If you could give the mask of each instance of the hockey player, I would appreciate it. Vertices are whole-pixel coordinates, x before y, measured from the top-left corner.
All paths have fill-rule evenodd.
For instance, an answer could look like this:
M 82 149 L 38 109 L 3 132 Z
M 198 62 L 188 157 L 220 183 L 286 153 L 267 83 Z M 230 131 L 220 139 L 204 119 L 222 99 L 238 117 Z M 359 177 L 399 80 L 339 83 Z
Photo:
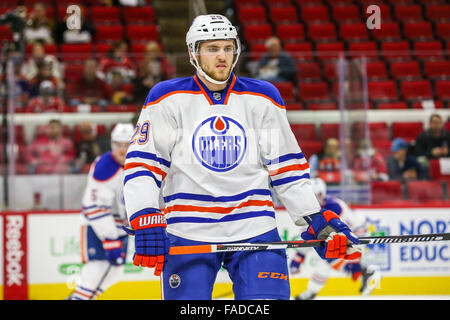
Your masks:
M 207 243 L 280 241 L 269 184 L 273 187 L 295 223 L 299 225 L 310 225 L 303 235 L 307 239 L 327 238 L 326 245 L 316 251 L 324 258 L 357 258 L 361 253 L 346 244 L 360 243 L 338 216 L 330 211 L 322 211 L 313 191 L 309 177 L 309 166 L 289 126 L 284 103 L 277 89 L 271 83 L 237 76 L 231 72 L 238 60 L 241 48 L 236 30 L 226 17 L 219 15 L 201 15 L 194 19 L 186 37 L 190 60 L 197 72 L 194 76 L 160 82 L 151 89 L 142 109 L 128 152 L 125 164 L 124 192 L 126 209 L 135 239 L 134 265 L 155 268 L 155 275 L 161 275 L 163 299 L 210 299 L 217 273 L 222 266 L 226 269 L 233 283 L 235 299 L 290 299 L 287 259 L 285 250 L 183 255 L 167 255 L 171 246 L 198 245 Z M 161 189 L 165 210 L 160 210 L 158 193 Z
M 313 300 L 323 287 L 328 279 L 330 273 L 332 269 L 351 275 L 353 281 L 361 280 L 361 285 L 360 292 L 365 296 L 369 295 L 379 283 L 380 277 L 379 270 L 371 266 L 365 266 L 361 264 L 361 258 L 350 261 L 342 259 L 334 259 L 327 261 L 323 260 L 319 260 L 308 282 L 307 290 L 296 296 L 295 300 Z M 341 220 L 349 226 L 357 236 L 362 236 L 367 232 L 366 225 L 366 220 L 362 215 L 358 215 L 350 209 L 344 201 L 335 197 L 326 196 L 327 188 L 325 182 L 320 178 L 312 178 L 313 189 L 323 209 L 331 210 L 340 216 Z M 290 273 L 295 274 L 300 272 L 300 266 L 304 261 L 309 248 L 298 250 L 296 254 L 292 259 L 290 265 Z
M 81 257 L 84 264 L 75 291 L 71 294 L 70 299 L 80 299 L 87 300 L 94 299 L 108 288 L 119 280 L 123 272 L 127 247 L 128 237 L 121 227 L 127 224 L 123 194 L 123 167 L 129 143 L 134 132 L 134 126 L 130 123 L 117 123 L 111 134 L 111 151 L 99 156 L 91 166 L 88 176 L 87 185 L 82 200 L 82 214 Z

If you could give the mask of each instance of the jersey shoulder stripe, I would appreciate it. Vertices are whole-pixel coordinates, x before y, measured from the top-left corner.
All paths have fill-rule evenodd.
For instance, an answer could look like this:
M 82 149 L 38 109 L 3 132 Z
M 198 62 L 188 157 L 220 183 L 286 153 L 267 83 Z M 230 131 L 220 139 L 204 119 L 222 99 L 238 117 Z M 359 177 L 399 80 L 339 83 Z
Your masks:
M 104 182 L 114 177 L 116 174 L 122 167 L 113 157 L 111 151 L 100 156 L 96 162 L 94 167 L 93 178 L 98 181 Z
M 145 108 L 158 103 L 162 100 L 171 95 L 178 93 L 203 94 L 202 92 L 196 83 L 193 77 L 182 77 L 168 80 L 157 83 L 150 91 L 145 101 L 143 108 Z
M 277 88 L 271 83 L 267 81 L 257 79 L 253 79 L 244 77 L 237 77 L 237 80 L 234 84 L 231 93 L 238 94 L 245 94 L 261 96 L 267 98 L 279 108 L 285 109 L 285 105 L 281 96 Z

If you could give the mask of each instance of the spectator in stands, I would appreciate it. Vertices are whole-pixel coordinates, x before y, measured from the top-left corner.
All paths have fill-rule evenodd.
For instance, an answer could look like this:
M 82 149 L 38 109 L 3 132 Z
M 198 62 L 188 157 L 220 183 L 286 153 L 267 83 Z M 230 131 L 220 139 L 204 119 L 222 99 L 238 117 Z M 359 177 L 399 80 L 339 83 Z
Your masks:
M 400 180 L 404 181 L 415 180 L 424 178 L 424 171 L 421 165 L 417 160 L 416 156 L 409 152 L 408 149 L 409 145 L 404 139 L 400 138 L 395 138 L 392 143 L 391 150 L 392 154 L 388 157 L 387 161 L 387 165 L 388 175 L 390 180 Z
M 49 121 L 44 135 L 38 135 L 32 143 L 27 147 L 27 161 L 31 173 L 53 174 L 60 173 L 68 173 L 70 170 L 70 164 L 74 158 L 75 153 L 73 144 L 71 140 L 63 136 L 63 127 L 61 121 L 53 119 Z
M 78 142 L 76 139 L 75 150 L 75 158 L 73 162 L 73 167 L 72 169 L 75 174 L 81 172 L 86 173 L 89 169 L 90 165 L 96 158 L 98 156 L 109 150 L 110 146 L 110 141 L 106 137 L 102 137 L 97 135 L 97 129 L 95 125 L 90 121 L 86 120 L 78 125 L 80 133 L 80 139 Z
M 84 67 L 82 76 L 74 81 L 71 92 L 66 92 L 71 105 L 77 105 L 81 103 L 93 105 L 97 105 L 104 107 L 108 104 L 109 96 L 106 82 L 99 78 L 97 74 L 98 62 L 94 59 L 87 59 L 84 63 Z
M 106 88 L 110 103 L 116 105 L 129 104 L 133 101 L 134 85 L 131 83 L 127 83 L 124 79 L 122 73 L 118 71 L 113 71 L 111 80 L 107 84 Z
M 362 139 L 359 144 L 354 161 L 352 162 L 353 166 L 354 180 L 357 182 L 363 183 L 371 181 L 387 181 L 389 178 L 387 172 L 386 160 L 381 153 L 380 153 L 373 148 L 370 140 Z
M 29 99 L 30 91 L 30 83 L 23 74 L 22 71 L 23 58 L 21 52 L 13 52 L 8 55 L 11 60 L 13 64 L 14 80 L 15 80 L 14 84 L 14 88 L 12 89 L 14 106 L 16 112 L 24 111 Z M 0 83 L 3 79 L 4 73 L 0 71 Z
M 51 63 L 47 62 L 45 62 L 39 66 L 38 72 L 35 77 L 34 77 L 29 81 L 30 85 L 30 97 L 35 97 L 39 95 L 39 91 L 41 86 L 41 83 L 45 81 L 49 81 L 53 83 L 56 92 L 60 87 L 60 83 L 57 78 L 52 75 L 52 67 Z
M 264 54 L 259 61 L 257 71 L 258 71 L 257 78 L 273 82 L 295 81 L 296 75 L 296 67 L 295 62 L 288 52 L 283 51 L 281 41 L 276 37 L 271 37 L 265 41 L 265 45 L 267 49 L 267 53 Z
M 323 179 L 327 183 L 334 183 L 340 180 L 340 176 L 339 172 L 340 168 L 340 158 L 341 154 L 340 150 L 339 141 L 334 138 L 328 138 L 325 142 L 322 150 L 317 154 L 312 155 L 309 159 L 310 171 L 312 177 L 316 177 L 318 176 Z
M 156 41 L 151 41 L 146 44 L 144 60 L 140 64 L 139 75 L 136 79 L 135 101 L 144 101 L 147 96 L 150 89 L 158 82 L 171 78 L 174 74 L 174 69 L 173 67 L 164 56 L 159 45 Z
M 45 80 L 40 83 L 39 91 L 39 95 L 31 99 L 26 107 L 25 112 L 32 113 L 58 112 L 64 112 L 65 108 L 65 104 L 63 100 L 56 95 L 56 89 L 53 81 Z
M 124 81 L 129 82 L 134 80 L 136 76 L 136 68 L 134 63 L 128 56 L 128 43 L 125 41 L 118 41 L 113 44 L 111 49 L 108 54 L 104 57 L 100 59 L 98 74 L 99 77 L 107 82 L 111 82 L 112 71 L 117 71 L 121 73 Z
M 88 43 L 93 42 L 96 31 L 95 27 L 89 20 L 85 19 L 85 9 L 81 7 L 81 28 L 73 30 L 68 29 L 67 24 L 67 18 L 70 15 L 66 15 L 63 20 L 56 24 L 53 30 L 53 34 L 55 41 L 58 45 L 65 43 L 73 44 L 82 43 Z
M 22 68 L 22 72 L 29 81 L 37 76 L 40 67 L 45 63 L 50 65 L 51 69 L 51 75 L 59 81 L 62 81 L 62 77 L 61 68 L 60 64 L 58 60 L 54 55 L 46 54 L 45 52 L 45 48 L 42 42 L 37 42 L 32 44 L 32 50 L 30 58 L 26 61 Z
M 50 44 L 54 43 L 52 35 L 52 29 L 54 24 L 54 20 L 47 18 L 47 9 L 46 5 L 42 2 L 36 2 L 33 7 L 33 9 L 29 15 L 27 21 L 27 26 L 24 31 L 24 37 L 27 43 L 33 43 L 36 41 L 42 41 L 45 43 Z
M 438 114 L 432 114 L 429 119 L 429 128 L 418 135 L 415 142 L 415 151 L 416 155 L 421 163 L 428 163 L 429 159 L 434 158 L 449 157 L 450 137 L 450 132 L 445 129 L 444 124 L 442 117 Z

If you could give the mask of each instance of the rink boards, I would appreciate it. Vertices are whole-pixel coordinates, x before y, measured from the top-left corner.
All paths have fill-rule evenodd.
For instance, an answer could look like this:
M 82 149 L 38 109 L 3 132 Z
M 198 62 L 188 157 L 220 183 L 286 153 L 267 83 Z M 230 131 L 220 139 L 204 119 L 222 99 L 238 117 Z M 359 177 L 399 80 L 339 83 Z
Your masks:
M 43 212 L 19 212 L 0 215 L 0 252 L 3 259 L 0 269 L 0 299 L 63 299 L 72 291 L 81 267 L 80 245 L 81 221 L 79 212 L 69 211 L 61 212 L 55 211 Z M 374 290 L 373 295 L 450 295 L 450 241 L 424 243 L 364 246 L 364 262 L 374 266 L 380 270 L 382 275 L 380 285 Z M 399 235 L 450 232 L 450 208 L 409 207 L 401 208 L 374 207 L 369 208 L 354 208 L 359 213 L 367 216 L 370 235 Z M 155 277 L 152 270 L 135 267 L 131 263 L 127 263 L 122 281 L 109 289 L 100 299 L 160 299 L 159 278 Z M 333 271 L 331 277 L 321 292 L 322 296 L 343 295 L 357 295 L 360 283 L 354 282 L 347 276 Z M 312 249 L 307 256 L 300 273 L 290 277 L 292 295 L 296 295 L 305 289 L 310 275 L 319 258 Z M 280 235 L 283 240 L 295 240 L 301 230 L 292 223 L 286 210 L 278 209 L 277 214 Z M 231 283 L 225 270 L 220 270 L 212 298 L 233 298 Z M 128 262 L 134 252 L 132 240 L 128 252 Z M 289 257 L 296 253 L 292 248 L 287 251 Z

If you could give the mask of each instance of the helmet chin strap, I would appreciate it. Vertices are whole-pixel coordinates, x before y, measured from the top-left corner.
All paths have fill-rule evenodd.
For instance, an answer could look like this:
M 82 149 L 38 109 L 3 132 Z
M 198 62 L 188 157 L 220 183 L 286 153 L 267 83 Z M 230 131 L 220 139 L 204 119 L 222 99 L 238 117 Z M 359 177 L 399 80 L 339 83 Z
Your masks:
M 231 73 L 230 71 L 230 74 L 227 79 L 223 81 L 219 81 L 215 79 L 214 79 L 206 74 L 200 66 L 199 66 L 196 68 L 199 74 L 204 77 L 210 82 L 215 84 L 219 85 L 227 83 L 230 77 Z

